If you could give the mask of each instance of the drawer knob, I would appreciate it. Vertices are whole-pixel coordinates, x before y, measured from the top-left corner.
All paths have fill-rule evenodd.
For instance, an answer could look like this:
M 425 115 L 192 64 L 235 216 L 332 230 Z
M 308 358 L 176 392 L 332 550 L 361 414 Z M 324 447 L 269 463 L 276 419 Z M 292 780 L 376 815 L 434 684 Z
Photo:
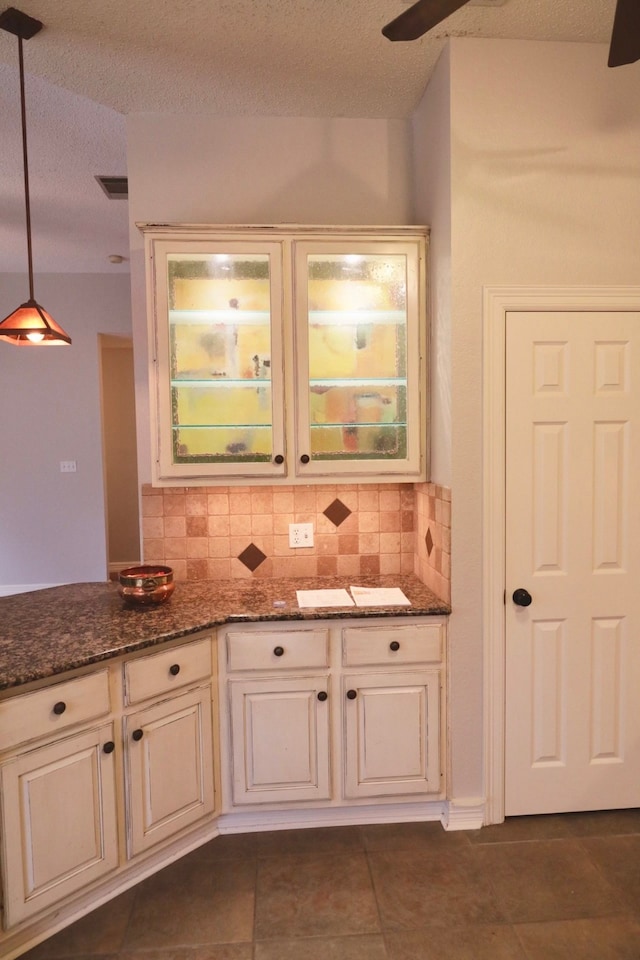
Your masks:
M 273 651 L 274 655 L 278 657 L 279 657 L 283 656 L 284 652 L 284 648 L 281 646 L 276 646 Z
M 143 736 L 143 730 L 139 728 L 132 732 L 132 739 L 137 742 L 141 740 Z
M 317 699 L 322 702 L 326 701 L 328 697 L 328 695 L 326 691 L 319 691 L 317 695 Z
M 274 463 L 278 465 L 281 465 L 284 461 L 284 456 L 281 454 L 279 454 L 274 457 Z
M 304 454 L 300 456 L 300 462 L 304 464 L 306 464 L 310 462 L 310 456 L 306 454 Z
M 55 703 L 53 707 L 53 713 L 58 716 L 63 714 L 66 709 L 66 703 L 62 701 L 58 701 L 60 702 Z
M 391 651 L 397 651 L 400 649 L 400 645 L 399 641 L 395 640 L 390 642 L 389 647 Z
M 355 700 L 357 696 L 357 691 L 353 689 L 349 689 L 351 690 L 348 690 L 346 695 L 348 699 L 353 700 Z
M 105 754 L 109 754 L 113 752 L 115 748 L 115 744 L 114 741 L 107 741 L 103 746 L 103 751 Z
M 172 676 L 176 676 L 179 674 L 180 670 L 180 665 L 178 664 L 174 664 L 169 667 L 169 672 Z

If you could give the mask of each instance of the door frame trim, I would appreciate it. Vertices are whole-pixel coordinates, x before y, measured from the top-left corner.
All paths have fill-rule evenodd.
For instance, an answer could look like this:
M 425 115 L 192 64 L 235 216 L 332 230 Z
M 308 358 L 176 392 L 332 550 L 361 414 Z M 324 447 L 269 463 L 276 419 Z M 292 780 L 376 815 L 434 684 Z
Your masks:
M 505 478 L 506 433 L 505 428 L 506 398 L 506 316 L 512 311 L 640 311 L 640 286 L 507 286 L 483 288 L 483 597 L 484 695 L 483 699 L 485 824 L 498 823 L 504 821 L 505 773 L 505 648 L 506 644 L 505 615 L 506 563 L 505 556 L 506 515 Z

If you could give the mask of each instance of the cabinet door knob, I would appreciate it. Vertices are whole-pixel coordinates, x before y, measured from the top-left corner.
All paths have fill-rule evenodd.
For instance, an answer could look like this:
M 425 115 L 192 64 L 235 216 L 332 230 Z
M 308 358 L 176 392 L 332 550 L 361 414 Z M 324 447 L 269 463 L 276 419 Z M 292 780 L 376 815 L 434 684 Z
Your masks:
M 60 702 L 55 703 L 53 707 L 53 713 L 57 715 L 61 715 L 65 712 L 66 708 L 66 703 L 62 701 L 58 701 Z
M 105 754 L 109 754 L 113 752 L 115 748 L 115 744 L 114 741 L 106 741 L 103 746 L 103 751 Z
M 347 691 L 346 695 L 348 699 L 352 700 L 356 699 L 357 695 L 357 691 L 353 689 L 351 689 Z
M 310 456 L 306 454 L 304 454 L 300 456 L 300 462 L 304 464 L 306 464 L 310 462 Z
M 400 649 L 400 645 L 399 641 L 395 640 L 390 642 L 389 647 L 391 651 L 397 651 Z
M 132 732 L 132 739 L 137 742 L 141 740 L 143 736 L 143 730 L 139 728 Z
M 279 657 L 283 656 L 284 652 L 284 648 L 281 646 L 276 646 L 273 651 L 274 655 L 278 657 Z
M 274 457 L 274 463 L 280 465 L 284 462 L 284 456 L 281 454 L 279 454 Z
M 317 695 L 317 699 L 322 702 L 326 701 L 328 697 L 328 695 L 326 691 L 319 691 Z
M 169 672 L 172 676 L 176 676 L 179 674 L 180 670 L 180 665 L 178 664 L 174 664 L 169 667 Z

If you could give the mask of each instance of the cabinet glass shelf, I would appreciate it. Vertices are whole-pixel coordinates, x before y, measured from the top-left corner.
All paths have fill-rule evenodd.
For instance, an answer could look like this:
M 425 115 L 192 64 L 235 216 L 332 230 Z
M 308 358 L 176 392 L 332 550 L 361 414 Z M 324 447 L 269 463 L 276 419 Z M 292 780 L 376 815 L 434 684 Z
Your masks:
M 268 311 L 246 311 L 230 309 L 226 310 L 169 310 L 169 321 L 171 325 L 182 324 L 188 325 L 192 324 L 201 325 L 217 324 L 234 325 L 254 324 L 265 325 L 270 324 L 270 315 Z
M 171 384 L 172 388 L 180 389 L 189 387 L 206 389 L 219 387 L 220 388 L 228 388 L 236 385 L 251 386 L 257 389 L 264 389 L 269 387 L 270 383 L 270 378 L 266 377 L 260 378 L 253 377 L 239 378 L 231 378 L 220 376 L 212 375 L 211 378 L 193 378 L 185 376 L 178 377 L 171 380 Z

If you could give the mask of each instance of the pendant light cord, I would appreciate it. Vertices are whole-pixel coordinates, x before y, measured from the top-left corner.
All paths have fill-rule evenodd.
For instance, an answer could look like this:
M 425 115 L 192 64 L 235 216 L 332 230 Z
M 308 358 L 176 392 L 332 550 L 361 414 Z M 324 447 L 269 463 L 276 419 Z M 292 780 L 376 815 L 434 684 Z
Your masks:
M 29 181 L 28 174 L 27 133 L 26 124 L 26 116 L 23 47 L 23 38 L 18 35 L 19 66 L 20 80 L 21 108 L 22 138 L 23 150 L 24 183 L 27 243 L 29 291 L 30 300 L 34 300 L 34 287 L 32 253 L 31 228 Z

